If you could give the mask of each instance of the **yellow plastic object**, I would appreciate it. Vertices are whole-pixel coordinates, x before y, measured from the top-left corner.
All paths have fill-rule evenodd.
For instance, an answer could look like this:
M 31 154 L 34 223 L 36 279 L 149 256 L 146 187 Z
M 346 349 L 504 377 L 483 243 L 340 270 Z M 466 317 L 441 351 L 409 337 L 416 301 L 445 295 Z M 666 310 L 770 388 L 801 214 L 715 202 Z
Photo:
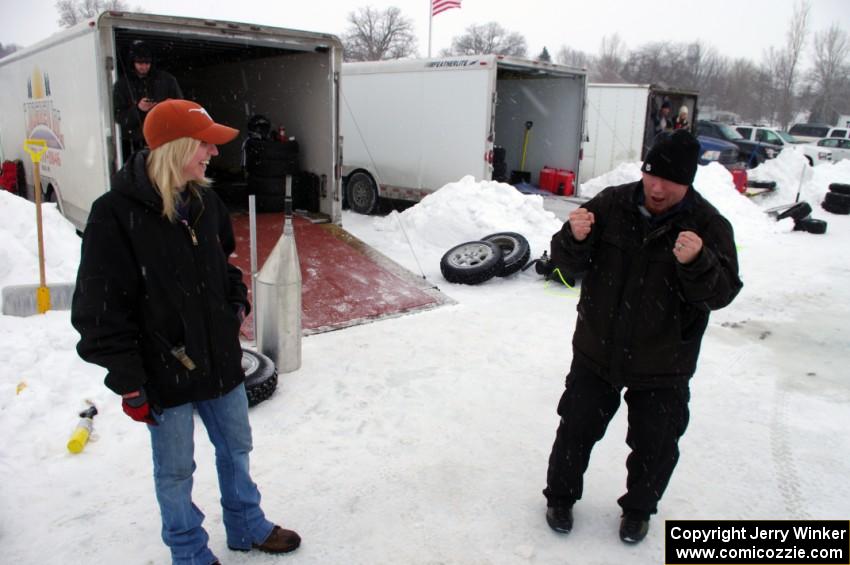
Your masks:
M 90 418 L 81 418 L 79 421 L 68 442 L 67 447 L 70 452 L 76 454 L 82 452 L 89 439 L 93 425 L 93 420 Z
M 27 388 L 27 383 L 24 381 L 22 381 L 17 384 L 16 389 L 16 395 L 19 395 L 23 390 Z
M 47 144 L 45 140 L 39 139 L 27 139 L 24 143 L 24 149 L 30 156 L 34 163 L 39 163 L 43 154 L 47 151 Z
M 36 289 L 36 303 L 37 309 L 39 314 L 42 314 L 50 310 L 51 303 L 50 296 L 50 292 L 49 287 L 41 286 Z

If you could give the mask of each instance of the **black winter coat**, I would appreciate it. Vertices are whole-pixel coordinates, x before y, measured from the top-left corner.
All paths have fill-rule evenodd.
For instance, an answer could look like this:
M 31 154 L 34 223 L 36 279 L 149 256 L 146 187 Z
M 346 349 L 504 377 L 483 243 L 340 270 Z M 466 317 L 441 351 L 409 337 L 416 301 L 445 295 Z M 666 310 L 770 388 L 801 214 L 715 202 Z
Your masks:
M 568 221 L 551 239 L 551 253 L 554 263 L 569 273 L 584 273 L 573 345 L 575 359 L 614 385 L 647 388 L 675 386 L 686 382 L 695 372 L 702 337 L 707 327 L 710 311 L 729 305 L 741 288 L 732 226 L 715 208 L 691 187 L 676 212 L 661 217 L 653 223 L 638 210 L 643 187 L 641 181 L 606 189 L 582 206 L 594 213 L 595 222 L 588 238 L 581 242 L 574 240 Z M 682 266 L 671 252 L 678 234 L 685 230 L 695 232 L 703 241 L 703 250 L 692 263 Z
M 202 188 L 190 199 L 188 221 L 172 223 L 162 216 L 162 202 L 145 173 L 146 150 L 133 155 L 124 168 L 112 177 L 112 190 L 94 201 L 83 237 L 81 259 L 72 306 L 72 323 L 81 336 L 76 350 L 84 360 L 107 368 L 106 385 L 120 395 L 144 387 L 151 399 L 165 407 L 222 396 L 244 381 L 239 336 L 240 323 L 234 306 L 247 306 L 247 292 L 240 270 L 228 263 L 228 256 L 234 251 L 235 241 L 227 209 L 211 189 Z M 171 351 L 182 347 L 196 367 L 188 369 Z
M 149 98 L 157 102 L 172 98 L 178 99 L 183 98 L 182 92 L 175 77 L 169 73 L 156 69 L 151 69 L 148 75 L 142 78 L 135 74 L 130 68 L 128 73 L 115 83 L 113 90 L 113 100 L 115 120 L 121 127 L 124 138 L 140 147 L 144 147 L 143 130 L 143 124 L 146 113 L 139 110 L 137 104 L 143 98 Z

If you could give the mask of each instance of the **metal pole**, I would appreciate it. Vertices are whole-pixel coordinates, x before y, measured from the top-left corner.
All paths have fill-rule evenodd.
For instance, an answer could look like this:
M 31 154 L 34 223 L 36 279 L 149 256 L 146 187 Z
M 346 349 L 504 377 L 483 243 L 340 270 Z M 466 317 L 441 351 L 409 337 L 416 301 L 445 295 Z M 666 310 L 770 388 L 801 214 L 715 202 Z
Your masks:
M 257 334 L 257 285 L 256 281 L 257 275 L 257 245 L 256 222 L 256 199 L 255 195 L 251 194 L 248 199 L 249 207 L 249 240 L 250 252 L 251 288 L 254 313 L 252 317 L 252 327 L 255 348 L 258 341 Z

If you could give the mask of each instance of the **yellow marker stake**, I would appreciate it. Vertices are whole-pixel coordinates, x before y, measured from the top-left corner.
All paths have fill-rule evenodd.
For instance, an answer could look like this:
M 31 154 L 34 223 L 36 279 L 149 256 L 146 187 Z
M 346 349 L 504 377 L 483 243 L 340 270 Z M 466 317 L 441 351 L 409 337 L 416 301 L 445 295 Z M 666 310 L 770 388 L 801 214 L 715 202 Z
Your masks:
M 22 381 L 17 384 L 16 389 L 16 395 L 19 395 L 23 390 L 27 388 L 27 383 L 24 381 Z
M 43 229 L 41 207 L 41 190 L 40 169 L 39 165 L 43 154 L 47 151 L 47 144 L 45 140 L 35 139 L 27 139 L 24 144 L 24 149 L 30 156 L 33 163 L 34 178 L 35 184 L 35 198 L 40 278 L 40 285 L 36 293 L 36 300 L 37 308 L 39 313 L 44 313 L 50 309 L 50 294 L 49 289 L 46 284 Z

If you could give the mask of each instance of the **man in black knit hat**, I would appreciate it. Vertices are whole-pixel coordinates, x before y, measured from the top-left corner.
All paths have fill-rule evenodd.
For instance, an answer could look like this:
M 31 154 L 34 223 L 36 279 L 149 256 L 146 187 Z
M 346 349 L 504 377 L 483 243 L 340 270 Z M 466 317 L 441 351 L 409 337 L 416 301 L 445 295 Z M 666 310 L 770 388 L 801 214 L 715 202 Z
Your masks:
M 650 515 L 654 514 L 679 457 L 678 442 L 688 424 L 689 380 L 695 372 L 701 341 L 711 311 L 728 305 L 741 289 L 733 231 L 729 222 L 693 188 L 699 152 L 699 142 L 686 129 L 659 135 L 642 166 L 642 181 L 607 188 L 569 215 L 569 219 L 551 241 L 552 262 L 569 274 L 584 273 L 573 342 L 573 359 L 557 411 L 561 418 L 549 461 L 546 490 L 548 525 L 557 532 L 568 533 L 573 526 L 573 506 L 582 496 L 583 478 L 594 444 L 602 438 L 621 401 L 622 390 L 628 409 L 628 447 L 626 493 L 617 501 L 622 509 L 619 534 L 625 543 L 637 543 L 647 535 Z

